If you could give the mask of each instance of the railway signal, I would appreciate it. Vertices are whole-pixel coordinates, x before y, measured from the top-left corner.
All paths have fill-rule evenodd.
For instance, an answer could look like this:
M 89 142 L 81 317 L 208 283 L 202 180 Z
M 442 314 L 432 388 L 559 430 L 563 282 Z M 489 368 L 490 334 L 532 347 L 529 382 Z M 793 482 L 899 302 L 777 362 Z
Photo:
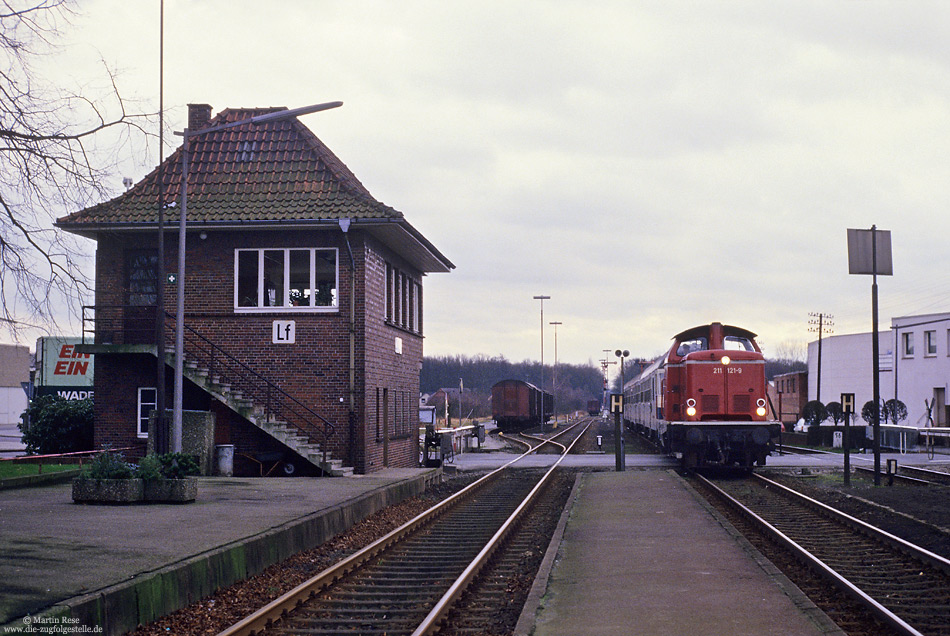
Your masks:
M 615 469 L 618 473 L 625 471 L 625 458 L 623 444 L 623 439 L 621 421 L 621 416 L 623 412 L 623 393 L 612 393 L 610 396 L 610 410 L 613 415 L 614 413 L 615 425 Z
M 845 486 L 850 486 L 850 420 L 854 413 L 855 401 L 855 393 L 842 393 L 840 396 L 840 402 L 844 416 L 844 437 L 843 441 L 844 451 L 844 482 Z

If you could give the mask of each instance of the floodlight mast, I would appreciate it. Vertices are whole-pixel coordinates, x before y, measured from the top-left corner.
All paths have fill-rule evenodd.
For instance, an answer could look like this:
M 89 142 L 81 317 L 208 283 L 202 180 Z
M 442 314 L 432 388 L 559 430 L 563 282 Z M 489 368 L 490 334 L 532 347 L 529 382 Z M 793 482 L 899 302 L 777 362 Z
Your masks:
M 175 354 L 173 415 L 171 435 L 171 452 L 182 452 L 183 418 L 183 350 L 184 328 L 184 307 L 187 198 L 188 192 L 188 159 L 190 139 L 201 135 L 246 125 L 254 125 L 283 120 L 342 106 L 343 101 L 333 101 L 291 109 L 276 111 L 241 120 L 193 131 L 186 129 L 175 134 L 183 137 L 182 156 L 181 197 L 178 242 L 177 296 L 175 330 Z

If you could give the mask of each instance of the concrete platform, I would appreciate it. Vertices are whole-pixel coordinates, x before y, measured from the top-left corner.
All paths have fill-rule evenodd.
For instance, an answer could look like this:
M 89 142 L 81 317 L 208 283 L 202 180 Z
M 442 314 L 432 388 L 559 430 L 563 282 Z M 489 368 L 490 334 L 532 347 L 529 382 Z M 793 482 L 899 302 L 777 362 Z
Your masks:
M 576 494 L 548 579 L 537 594 L 536 608 L 528 606 L 517 633 L 538 636 L 586 636 L 628 634 L 667 636 L 676 634 L 749 636 L 774 635 L 807 636 L 842 633 L 783 576 L 742 547 L 745 542 L 725 529 L 675 473 L 663 470 L 629 470 L 625 472 L 585 473 L 579 479 Z
M 222 587 L 251 575 L 299 551 L 314 547 L 382 508 L 424 491 L 428 482 L 439 477 L 439 469 L 387 469 L 370 475 L 341 478 L 200 478 L 198 501 L 183 505 L 92 506 L 73 504 L 70 484 L 0 491 L 0 633 L 7 633 L 2 626 L 23 628 L 22 616 L 43 613 L 56 617 L 73 617 L 82 626 L 104 628 L 104 634 L 120 634 L 184 606 Z

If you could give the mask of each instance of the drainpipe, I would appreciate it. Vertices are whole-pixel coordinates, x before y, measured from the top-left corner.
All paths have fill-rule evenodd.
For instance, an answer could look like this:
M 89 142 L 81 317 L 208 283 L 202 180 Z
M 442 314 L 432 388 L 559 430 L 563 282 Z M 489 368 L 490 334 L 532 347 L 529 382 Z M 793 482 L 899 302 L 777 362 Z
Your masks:
M 356 450 L 355 446 L 356 428 L 356 416 L 355 412 L 356 400 L 355 365 L 355 347 L 356 325 L 355 306 L 356 290 L 356 271 L 355 260 L 349 239 L 348 232 L 351 222 L 351 218 L 339 219 L 339 225 L 344 237 L 350 262 L 350 277 L 351 283 L 349 321 L 349 386 L 348 391 L 349 397 L 348 430 L 349 439 L 348 444 L 348 450 L 349 462 L 351 466 L 356 466 Z

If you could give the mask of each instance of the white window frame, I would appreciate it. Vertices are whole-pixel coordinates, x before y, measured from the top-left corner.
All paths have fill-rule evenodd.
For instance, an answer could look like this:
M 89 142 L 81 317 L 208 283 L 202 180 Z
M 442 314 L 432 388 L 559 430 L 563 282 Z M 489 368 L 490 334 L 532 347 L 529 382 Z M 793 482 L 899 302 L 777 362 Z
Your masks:
M 149 414 L 143 415 L 143 406 L 152 406 L 152 410 L 157 410 L 157 389 L 154 387 L 139 387 L 137 391 L 137 408 L 136 415 L 137 429 L 136 433 L 138 438 L 143 439 L 148 439 L 148 433 L 147 427 L 149 420 Z M 143 401 L 143 392 L 146 391 L 151 391 L 153 396 L 151 401 Z M 143 422 L 146 427 L 143 431 Z
M 914 358 L 914 332 L 904 332 L 902 335 L 902 341 L 901 346 L 902 356 L 906 358 Z
M 266 248 L 236 248 L 234 252 L 234 282 L 233 305 L 235 313 L 338 313 L 340 309 L 340 265 L 338 248 L 308 247 L 268 247 Z M 316 253 L 320 251 L 333 252 L 335 265 L 334 296 L 332 305 L 322 306 L 311 305 L 295 306 L 290 305 L 290 255 L 292 251 L 308 251 L 310 259 L 310 303 L 314 302 L 316 297 Z M 284 261 L 282 286 L 284 297 L 280 306 L 239 306 L 239 262 L 241 253 L 256 252 L 258 256 L 258 285 L 257 292 L 258 304 L 264 299 L 264 252 L 283 252 Z
M 937 354 L 936 330 L 928 330 L 924 332 L 924 357 L 935 357 Z
M 423 309 L 422 286 L 411 274 L 401 270 L 390 263 L 386 262 L 384 282 L 384 322 L 388 325 L 402 329 L 418 335 L 422 335 L 423 326 L 422 313 Z

